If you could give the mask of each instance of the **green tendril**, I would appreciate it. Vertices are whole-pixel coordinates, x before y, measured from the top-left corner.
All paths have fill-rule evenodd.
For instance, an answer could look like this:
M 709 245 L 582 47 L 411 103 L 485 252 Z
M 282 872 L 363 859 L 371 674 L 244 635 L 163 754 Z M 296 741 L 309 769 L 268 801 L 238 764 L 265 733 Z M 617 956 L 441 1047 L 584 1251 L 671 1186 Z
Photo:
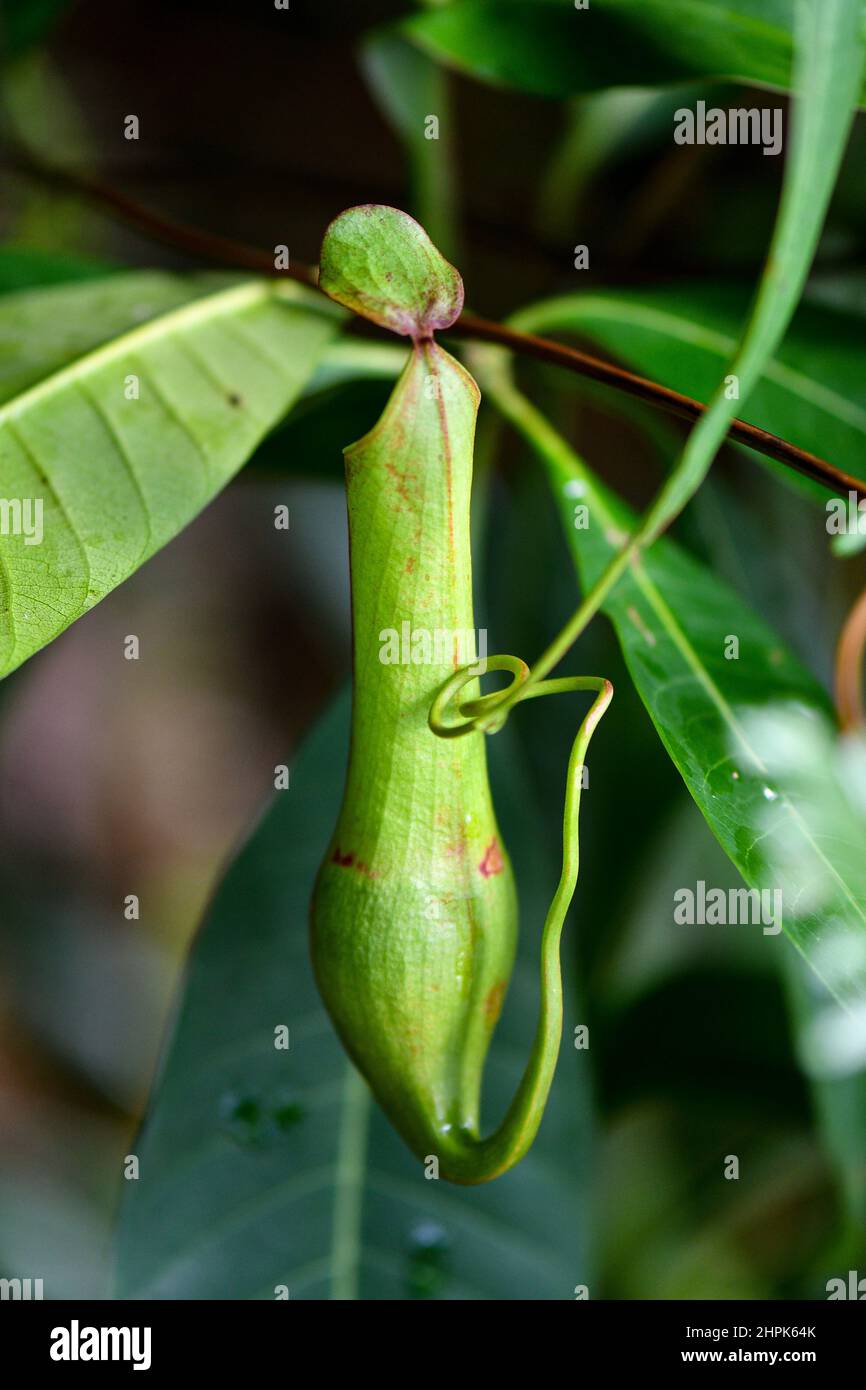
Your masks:
M 563 1015 L 560 941 L 565 918 L 575 892 L 579 868 L 579 816 L 583 769 L 590 740 L 613 696 L 613 685 L 606 678 L 589 676 L 548 679 L 530 683 L 531 669 L 521 659 L 503 654 L 486 659 L 486 671 L 510 671 L 514 679 L 503 689 L 459 703 L 456 698 L 462 689 L 479 678 L 477 662 L 460 668 L 438 691 L 428 715 L 429 729 L 440 738 L 455 738 L 478 732 L 492 735 L 502 727 L 515 703 L 550 694 L 596 691 L 596 697 L 580 725 L 569 756 L 564 804 L 562 866 L 559 881 L 546 916 L 542 933 L 540 1007 L 535 1039 L 521 1083 L 499 1128 L 486 1140 L 460 1133 L 451 1140 L 447 1157 L 451 1179 L 468 1183 L 488 1181 L 517 1163 L 529 1149 L 539 1128 L 555 1070 L 561 1041 Z

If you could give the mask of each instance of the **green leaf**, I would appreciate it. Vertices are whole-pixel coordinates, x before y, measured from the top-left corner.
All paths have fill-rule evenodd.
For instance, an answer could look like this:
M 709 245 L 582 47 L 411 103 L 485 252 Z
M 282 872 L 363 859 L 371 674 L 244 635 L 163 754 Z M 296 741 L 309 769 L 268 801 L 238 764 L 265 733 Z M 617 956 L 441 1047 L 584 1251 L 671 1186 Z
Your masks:
M 344 474 L 343 450 L 347 439 L 359 439 L 381 415 L 394 384 L 405 364 L 406 353 L 402 346 L 369 342 L 355 338 L 340 340 L 326 350 L 305 389 L 304 394 L 283 422 L 258 447 L 246 471 L 326 477 L 343 482 Z
M 423 228 L 404 212 L 388 206 L 369 204 L 349 209 L 334 220 L 327 229 L 322 246 L 319 285 L 332 299 L 396 333 L 422 339 L 451 325 L 463 308 L 463 282 L 457 270 L 441 255 Z
M 337 1040 L 315 989 L 309 959 L 307 918 L 313 881 L 341 799 L 348 734 L 348 700 L 343 698 L 311 735 L 292 770 L 290 790 L 280 792 L 222 884 L 193 952 L 176 1024 L 161 1067 L 143 1132 L 133 1147 L 140 1158 L 140 1178 L 126 1185 L 119 1230 L 118 1292 L 121 1297 L 271 1299 L 282 1283 L 294 1298 L 569 1299 L 577 1282 L 589 1283 L 584 1175 L 588 1166 L 587 1052 L 565 1047 L 538 1140 L 518 1168 L 480 1189 L 430 1181 L 376 1108 Z M 510 730 L 491 749 L 501 823 L 514 840 L 524 914 L 524 947 L 484 1078 L 496 1108 L 504 1109 L 522 1069 L 537 1013 L 537 937 L 556 870 L 533 829 L 532 805 Z M 274 1028 L 289 1028 L 290 1048 L 276 1050 Z
M 4 0 L 0 33 L 3 57 L 7 61 L 15 59 L 48 36 L 60 17 L 69 7 L 69 0 Z
M 45 251 L 22 243 L 7 243 L 0 248 L 0 295 L 45 285 L 103 278 L 111 272 L 111 266 L 93 259 L 69 253 Z
M 612 355 L 662 383 L 704 402 L 711 396 L 733 355 L 748 308 L 748 296 L 741 287 L 701 285 L 633 291 L 604 291 L 565 296 L 536 303 L 511 319 L 512 325 L 530 333 L 573 332 L 600 344 Z M 858 360 L 866 326 L 866 316 L 807 303 L 800 308 L 788 332 L 749 397 L 744 417 L 762 428 L 828 460 L 846 472 L 861 477 L 866 469 L 866 383 Z M 823 505 L 828 497 L 826 489 L 802 479 L 803 487 Z
M 824 692 L 771 631 L 724 583 L 666 537 L 634 561 L 607 597 L 603 607 L 614 624 L 630 674 L 664 744 L 717 839 L 752 889 L 781 892 L 784 930 L 831 993 L 844 1002 L 866 1000 L 866 883 L 859 837 L 852 823 L 828 825 L 792 770 L 779 760 L 775 730 L 799 710 L 801 740 L 812 743 L 833 741 L 831 706 Z M 588 589 L 595 583 L 636 523 L 632 512 L 601 484 L 533 406 L 482 371 L 481 376 L 503 410 L 538 451 L 546 467 L 583 586 Z M 729 657 L 731 636 L 737 638 L 737 657 Z
M 110 340 L 184 304 L 238 282 L 236 277 L 213 273 L 181 275 L 152 271 L 108 272 L 104 265 L 93 272 L 89 265 L 36 252 L 6 248 L 0 252 L 0 289 L 22 290 L 27 286 L 52 286 L 25 293 L 10 293 L 0 301 L 0 404 Z M 321 354 L 302 396 L 284 420 L 257 448 L 252 461 L 257 470 L 342 475 L 342 452 L 346 439 L 360 437 L 380 413 L 389 391 L 405 362 L 405 350 L 397 344 L 338 339 Z M 99 283 L 65 283 L 97 278 Z
M 237 277 L 206 275 L 181 276 L 157 271 L 135 271 L 109 275 L 104 272 L 98 279 L 75 283 L 78 277 L 63 275 L 56 287 L 47 283 L 44 260 L 28 257 L 23 264 L 11 253 L 11 260 L 0 261 L 0 277 L 5 266 L 10 277 L 18 274 L 38 276 L 41 288 L 22 288 L 0 299 L 0 403 L 5 402 L 104 344 L 194 300 L 238 284 Z
M 0 409 L 0 498 L 20 509 L 0 538 L 0 676 L 9 673 L 107 594 L 187 524 L 230 479 L 301 392 L 343 318 L 331 305 L 292 283 L 249 281 L 156 315 L 147 295 L 130 305 L 128 283 L 78 287 L 82 296 L 106 294 L 125 323 L 131 310 L 147 320 L 9 400 Z M 8 297 L 0 311 L 1 361 L 27 340 L 27 302 Z M 40 292 L 63 299 L 76 287 Z
M 794 0 L 592 0 L 586 9 L 577 9 L 572 0 L 458 0 L 404 22 L 404 33 L 440 59 L 484 80 L 542 96 L 558 98 L 614 87 L 667 85 L 700 78 L 733 78 L 758 85 L 787 89 L 791 84 Z
M 180 275 L 157 271 L 132 271 L 107 274 L 105 266 L 92 274 L 83 264 L 28 251 L 21 260 L 15 250 L 0 254 L 0 285 L 11 291 L 0 299 L 0 404 L 107 342 L 185 304 L 239 283 L 235 275 L 209 273 Z M 310 393 L 365 379 L 395 380 L 405 360 L 405 352 L 396 345 L 355 340 L 336 342 L 323 353 L 307 388 Z

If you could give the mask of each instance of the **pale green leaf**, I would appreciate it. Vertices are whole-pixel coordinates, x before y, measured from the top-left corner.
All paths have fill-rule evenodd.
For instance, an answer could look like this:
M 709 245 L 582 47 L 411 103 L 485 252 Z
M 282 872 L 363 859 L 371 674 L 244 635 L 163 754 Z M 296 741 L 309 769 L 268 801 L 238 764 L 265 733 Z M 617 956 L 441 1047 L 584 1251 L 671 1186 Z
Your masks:
M 224 486 L 299 395 L 343 319 L 337 309 L 292 283 L 249 281 L 156 313 L 146 287 L 123 285 L 103 288 L 124 328 L 131 312 L 146 320 L 7 401 L 0 409 L 0 497 L 5 503 L 0 549 L 0 675 L 7 674 L 89 609 L 183 528 Z M 3 357 L 9 363 L 16 339 L 27 344 L 27 301 L 3 300 L 8 316 Z M 150 288 L 171 298 L 176 289 L 159 278 Z M 82 285 L 80 293 L 99 296 L 99 288 Z M 42 291 L 62 298 L 72 290 Z

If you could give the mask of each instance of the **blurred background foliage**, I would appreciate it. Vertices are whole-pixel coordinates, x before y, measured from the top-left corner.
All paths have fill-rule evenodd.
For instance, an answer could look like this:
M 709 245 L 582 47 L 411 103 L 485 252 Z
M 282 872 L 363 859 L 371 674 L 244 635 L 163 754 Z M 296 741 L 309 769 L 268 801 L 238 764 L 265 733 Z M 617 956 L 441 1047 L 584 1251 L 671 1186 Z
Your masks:
M 349 672 L 348 586 L 340 450 L 374 421 L 387 387 L 358 381 L 310 401 L 265 444 L 230 489 L 146 567 L 0 688 L 0 1275 L 44 1277 L 50 1297 L 109 1295 L 111 1224 L 170 1006 L 195 926 L 226 862 L 271 789 L 273 775 Z M 287 242 L 295 259 L 314 263 L 324 226 L 355 201 L 389 202 L 416 212 L 461 267 L 472 307 L 498 318 L 539 297 L 600 286 L 641 292 L 702 282 L 739 303 L 759 274 L 777 202 L 780 164 L 753 148 L 675 147 L 670 113 L 692 96 L 724 101 L 737 87 L 616 89 L 583 98 L 541 97 L 442 68 L 380 29 L 412 8 L 382 0 L 291 1 L 291 18 L 266 4 L 5 0 L 2 136 L 44 163 L 98 175 L 171 218 L 265 249 Z M 581 667 L 609 673 L 617 689 L 616 720 L 593 744 L 591 796 L 584 816 L 581 880 L 566 943 L 578 1017 L 589 1024 L 594 1147 L 576 1144 L 570 1178 L 586 1224 L 580 1262 L 594 1297 L 823 1297 L 825 1279 L 866 1261 L 862 1225 L 844 1198 L 827 1142 L 829 1124 L 862 1149 L 863 1107 L 818 1104 L 798 1063 L 794 994 L 777 942 L 745 927 L 674 927 L 673 890 L 701 879 L 724 888 L 738 881 L 672 768 L 630 683 L 604 618 L 581 643 Z M 829 682 L 835 633 L 864 579 L 861 561 L 832 557 L 815 501 L 742 452 L 728 447 L 676 532 L 772 624 L 819 679 Z M 478 613 L 492 649 L 535 655 L 574 607 L 574 573 L 544 481 L 518 442 L 482 416 L 478 508 Z M 0 209 L 0 291 L 69 281 L 119 267 L 197 268 L 186 253 L 155 243 L 87 201 L 7 166 Z M 608 482 L 638 507 L 648 499 L 673 455 L 682 427 L 579 381 L 533 365 L 525 381 Z M 856 306 L 866 233 L 863 121 L 855 130 L 816 268 L 823 298 Z M 447 1219 L 419 1212 L 390 1232 L 392 1262 L 377 1297 L 471 1297 L 449 1274 Z M 514 721 L 544 837 L 555 846 L 573 709 L 558 702 Z M 412 113 L 418 103 L 442 115 L 443 140 L 422 143 Z M 550 1189 L 541 1181 L 533 1189 L 538 1230 L 550 1224 Z M 143 660 L 119 660 L 123 635 L 141 634 Z M 274 503 L 291 506 L 291 533 L 273 531 Z M 740 1181 L 723 1179 L 724 1155 L 740 1155 Z M 140 895 L 142 920 L 124 920 L 126 894 Z M 122 138 L 127 113 L 140 115 L 140 140 Z M 590 269 L 574 270 L 574 244 L 590 246 Z M 805 347 L 819 357 L 832 346 L 812 337 Z M 523 918 L 530 945 L 541 920 Z

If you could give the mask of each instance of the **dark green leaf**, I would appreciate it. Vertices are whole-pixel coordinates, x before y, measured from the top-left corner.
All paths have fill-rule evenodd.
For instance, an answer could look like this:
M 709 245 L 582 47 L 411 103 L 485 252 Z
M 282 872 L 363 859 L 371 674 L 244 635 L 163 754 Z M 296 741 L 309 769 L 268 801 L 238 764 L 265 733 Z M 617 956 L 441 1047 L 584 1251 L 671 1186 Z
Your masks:
M 751 299 L 743 287 L 701 285 L 674 288 L 594 292 L 545 301 L 516 316 L 513 323 L 528 332 L 572 331 L 604 346 L 612 355 L 662 383 L 704 402 L 709 399 L 733 356 Z M 815 304 L 801 306 L 783 342 L 750 396 L 743 414 L 749 421 L 823 458 L 857 477 L 866 474 L 866 384 L 859 360 L 866 324 L 862 313 L 845 313 Z M 815 485 L 813 492 L 824 504 L 829 494 Z
M 665 85 L 701 78 L 734 78 L 764 86 L 787 88 L 791 81 L 793 16 L 793 0 L 592 0 L 586 9 L 577 9 L 572 0 L 460 0 L 406 21 L 405 33 L 441 59 L 480 78 L 542 96 L 563 97 L 612 87 Z
M 4 58 L 8 61 L 17 58 L 46 37 L 65 10 L 69 8 L 69 0 L 4 0 L 0 22 L 0 41 Z
M 604 606 L 613 621 L 631 675 L 664 744 L 715 835 L 748 884 L 767 893 L 766 910 L 771 915 L 779 891 L 784 929 L 832 994 L 844 1002 L 866 998 L 866 886 L 860 826 L 844 806 L 830 822 L 799 774 L 800 763 L 816 748 L 832 747 L 834 737 L 829 700 L 773 633 L 725 584 L 666 537 L 633 563 L 608 596 Z M 512 411 L 545 462 L 584 587 L 592 586 L 635 525 L 634 515 L 604 486 L 526 402 Z
M 47 285 L 102 278 L 110 273 L 111 267 L 103 262 L 67 253 L 46 251 L 22 244 L 6 244 L 0 247 L 0 295 Z
M 291 774 L 291 789 L 280 793 L 223 883 L 194 950 L 180 1010 L 139 1142 L 140 1179 L 127 1185 L 120 1229 L 119 1294 L 163 1298 L 271 1298 L 282 1283 L 294 1298 L 569 1299 L 576 1283 L 589 1283 L 584 1183 L 588 1154 L 587 1052 L 568 1047 L 570 1023 L 550 1103 L 534 1148 L 516 1169 L 483 1188 L 460 1188 L 430 1180 L 381 1115 L 340 1047 L 314 988 L 307 943 L 309 901 L 316 870 L 333 826 L 342 792 L 348 727 L 345 699 L 313 733 Z M 525 782 L 510 738 L 500 736 L 492 749 L 499 815 L 506 840 L 511 839 L 521 892 L 522 952 L 485 1076 L 487 1124 L 509 1101 L 531 1043 L 537 1005 L 540 928 L 555 875 L 543 842 L 536 844 Z M 281 1024 L 290 1029 L 291 1049 L 275 1050 L 273 1030 Z

